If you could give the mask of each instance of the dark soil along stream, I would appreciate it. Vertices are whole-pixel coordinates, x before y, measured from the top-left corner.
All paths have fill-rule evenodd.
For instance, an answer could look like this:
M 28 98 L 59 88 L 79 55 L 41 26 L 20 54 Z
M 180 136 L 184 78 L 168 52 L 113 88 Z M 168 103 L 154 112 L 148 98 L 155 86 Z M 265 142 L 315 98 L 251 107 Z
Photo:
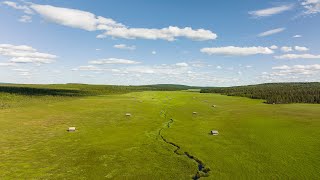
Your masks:
M 181 149 L 180 146 L 174 143 L 169 141 L 162 135 L 162 131 L 166 128 L 170 128 L 172 123 L 175 121 L 171 118 L 167 124 L 167 126 L 160 129 L 159 131 L 159 135 L 165 143 L 170 144 L 170 145 L 175 147 L 174 153 L 178 155 L 183 155 L 194 161 L 198 164 L 198 170 L 194 176 L 191 178 L 195 180 L 202 178 L 200 177 L 208 177 L 209 175 L 210 168 L 206 167 L 205 166 L 205 165 L 201 160 L 187 152 L 181 153 L 178 151 Z M 165 118 L 167 117 L 167 113 L 165 112 L 164 111 L 165 115 L 164 113 Z

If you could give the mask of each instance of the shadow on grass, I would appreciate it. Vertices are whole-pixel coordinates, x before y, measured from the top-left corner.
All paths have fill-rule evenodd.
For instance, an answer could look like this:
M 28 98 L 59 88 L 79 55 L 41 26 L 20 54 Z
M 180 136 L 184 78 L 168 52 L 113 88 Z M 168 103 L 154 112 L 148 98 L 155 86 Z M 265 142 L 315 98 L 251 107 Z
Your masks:
M 41 88 L 26 87 L 8 86 L 0 86 L 0 92 L 23 95 L 42 96 L 46 95 L 57 96 L 81 96 L 82 94 L 80 90 L 61 89 L 57 89 Z

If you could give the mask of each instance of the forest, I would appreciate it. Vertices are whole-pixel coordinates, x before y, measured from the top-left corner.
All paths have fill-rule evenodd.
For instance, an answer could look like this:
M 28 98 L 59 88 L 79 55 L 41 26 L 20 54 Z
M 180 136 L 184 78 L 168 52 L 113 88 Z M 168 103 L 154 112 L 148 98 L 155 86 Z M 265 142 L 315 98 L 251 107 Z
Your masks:
M 237 96 L 246 97 L 254 99 L 264 99 L 266 103 L 271 104 L 277 104 L 300 103 L 315 103 L 320 104 L 320 83 L 316 82 L 311 82 L 309 83 L 270 83 L 254 85 L 243 86 L 227 87 L 222 87 L 206 88 L 199 91 L 202 93 L 219 93 L 224 95 L 233 96 Z

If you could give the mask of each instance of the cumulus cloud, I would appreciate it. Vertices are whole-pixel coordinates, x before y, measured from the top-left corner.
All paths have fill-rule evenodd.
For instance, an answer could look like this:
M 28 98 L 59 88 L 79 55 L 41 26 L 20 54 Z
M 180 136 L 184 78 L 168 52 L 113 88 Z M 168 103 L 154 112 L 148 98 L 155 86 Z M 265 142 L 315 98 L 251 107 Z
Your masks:
M 293 51 L 292 47 L 284 46 L 282 48 L 281 46 L 281 51 L 286 52 L 288 52 Z
M 272 73 L 271 74 L 271 75 L 276 76 L 284 76 L 292 74 L 297 75 L 310 75 L 315 74 L 320 72 L 320 64 L 315 64 L 311 65 L 297 65 L 289 66 L 285 65 L 281 66 L 272 67 L 273 70 L 280 70 Z
M 301 4 L 305 9 L 304 14 L 316 14 L 320 12 L 320 0 L 303 0 L 301 3 Z
M 134 46 L 129 46 L 125 44 L 118 44 L 113 46 L 115 47 L 113 48 L 128 50 L 134 50 L 137 48 Z
M 158 52 L 155 51 L 150 52 L 154 55 Z
M 303 36 L 299 35 L 294 35 L 293 38 L 301 38 Z
M 131 39 L 135 39 L 137 38 L 155 40 L 160 39 L 170 41 L 174 41 L 178 37 L 183 37 L 194 40 L 199 41 L 209 40 L 213 40 L 217 38 L 217 35 L 209 30 L 201 29 L 197 29 L 195 30 L 190 27 L 181 28 L 174 26 L 168 26 L 170 27 L 159 29 L 154 29 L 156 28 L 151 29 L 143 28 L 128 28 L 124 27 L 120 28 L 113 28 L 108 30 L 104 33 L 96 37 L 101 38 L 103 38 L 109 36 L 120 38 Z
M 39 64 L 50 63 L 54 62 L 57 57 L 56 55 L 52 55 L 52 54 L 38 52 L 35 48 L 29 46 L 23 45 L 18 46 L 9 44 L 0 44 L 0 55 L 5 56 L 11 58 L 8 60 L 12 63 L 32 63 Z
M 282 32 L 286 29 L 284 28 L 277 28 L 275 29 L 269 30 L 261 33 L 257 35 L 260 37 L 263 37 L 268 36 Z
M 320 59 L 320 55 L 306 54 L 283 54 L 285 55 L 275 56 L 276 59 Z
M 100 65 L 109 64 L 140 64 L 140 62 L 132 60 L 125 59 L 113 58 L 109 58 L 105 59 L 101 59 L 92 61 L 89 61 L 90 64 Z
M 308 51 L 309 49 L 307 47 L 299 46 L 295 46 L 294 49 L 298 51 Z
M 31 8 L 37 13 L 41 16 L 48 21 L 56 23 L 62 25 L 70 27 L 77 28 L 89 31 L 104 30 L 106 30 L 110 28 L 123 27 L 125 27 L 123 25 L 114 21 L 114 20 L 95 15 L 89 12 L 79 10 L 75 9 L 65 8 L 52 6 L 50 5 L 45 5 L 33 4 L 29 7 Z
M 271 16 L 277 14 L 279 14 L 286 11 L 291 10 L 294 6 L 291 4 L 287 5 L 285 5 L 269 8 L 253 11 L 249 12 L 249 14 L 255 17 L 266 17 Z
M 217 47 L 207 48 L 203 48 L 200 50 L 203 54 L 204 53 L 211 55 L 215 54 L 220 55 L 240 56 L 244 56 L 260 54 L 273 54 L 274 52 L 270 48 L 266 47 L 256 46 L 258 47 L 252 46 L 254 47 L 239 47 L 231 46 L 227 46 L 225 47 Z
M 169 41 L 173 41 L 179 37 L 183 37 L 189 39 L 198 41 L 213 40 L 217 38 L 217 35 L 212 31 L 200 28 L 201 29 L 194 29 L 190 27 L 186 27 L 182 28 L 174 26 L 171 26 L 159 29 L 155 28 L 134 28 L 128 27 L 110 18 L 106 18 L 101 16 L 97 16 L 93 13 L 76 9 L 66 8 L 47 5 L 33 4 L 29 4 L 21 6 L 14 2 L 6 1 L 2 3 L 5 4 L 16 9 L 23 10 L 26 14 L 31 14 L 34 12 L 38 14 L 46 20 L 54 23 L 74 28 L 82 29 L 88 31 L 102 31 L 104 32 L 96 37 L 99 38 L 104 38 L 109 37 L 131 39 L 138 39 L 136 38 L 155 40 L 160 39 Z M 26 16 L 21 19 L 21 21 L 25 22 L 30 20 Z

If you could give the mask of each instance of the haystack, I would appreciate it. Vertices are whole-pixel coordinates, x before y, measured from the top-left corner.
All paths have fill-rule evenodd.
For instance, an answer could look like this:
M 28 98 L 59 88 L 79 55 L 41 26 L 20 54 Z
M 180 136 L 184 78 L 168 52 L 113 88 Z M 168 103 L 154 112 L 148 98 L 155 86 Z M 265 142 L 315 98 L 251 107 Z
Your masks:
M 72 132 L 76 131 L 76 128 L 74 127 L 69 127 L 67 131 Z
M 218 135 L 220 133 L 216 130 L 212 130 L 210 131 L 211 135 Z

